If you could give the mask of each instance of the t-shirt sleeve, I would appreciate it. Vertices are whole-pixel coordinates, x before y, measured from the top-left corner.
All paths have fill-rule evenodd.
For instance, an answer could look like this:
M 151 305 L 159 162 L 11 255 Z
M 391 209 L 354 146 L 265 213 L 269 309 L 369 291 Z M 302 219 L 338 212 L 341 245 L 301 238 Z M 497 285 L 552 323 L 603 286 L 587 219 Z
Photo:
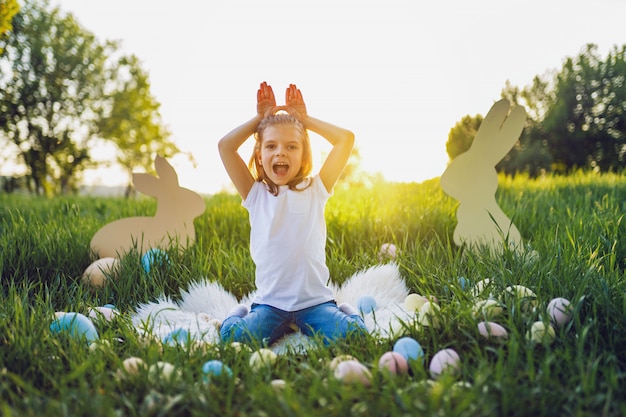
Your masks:
M 249 210 L 249 208 L 253 206 L 258 197 L 260 191 L 263 190 L 264 185 L 263 183 L 259 181 L 255 181 L 245 200 L 242 201 L 242 206 L 248 210 Z

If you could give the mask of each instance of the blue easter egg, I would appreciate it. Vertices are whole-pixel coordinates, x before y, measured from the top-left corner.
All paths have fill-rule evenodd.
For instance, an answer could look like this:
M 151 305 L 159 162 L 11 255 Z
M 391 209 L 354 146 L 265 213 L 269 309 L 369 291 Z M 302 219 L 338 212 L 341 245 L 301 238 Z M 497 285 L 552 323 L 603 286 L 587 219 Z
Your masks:
M 410 361 L 418 361 L 422 362 L 424 357 L 424 353 L 422 348 L 420 344 L 414 339 L 409 337 L 403 337 L 398 339 L 394 345 L 393 350 L 401 355 L 410 363 Z
M 189 332 L 185 329 L 180 328 L 174 330 L 168 334 L 162 339 L 162 343 L 167 345 L 174 346 L 188 343 L 190 339 Z
M 150 273 L 153 268 L 160 268 L 169 265 L 169 260 L 168 256 L 166 252 L 160 249 L 156 248 L 152 248 L 145 252 L 141 259 L 141 261 L 143 268 L 146 273 Z
M 231 369 L 227 365 L 223 364 L 220 360 L 210 360 L 205 362 L 202 368 L 203 375 L 203 379 L 206 383 L 210 381 L 212 377 L 226 377 L 230 378 L 233 374 Z
M 469 289 L 469 281 L 464 277 L 459 277 L 458 280 L 459 287 L 463 290 L 466 290 L 468 287 Z
M 54 333 L 67 332 L 73 337 L 84 339 L 90 343 L 99 339 L 97 331 L 91 320 L 87 317 L 79 313 L 68 312 L 54 320 L 50 326 L 50 330 Z
M 364 314 L 366 314 L 370 313 L 376 309 L 377 305 L 375 298 L 371 296 L 367 295 L 360 297 L 357 302 L 357 306 L 358 310 Z

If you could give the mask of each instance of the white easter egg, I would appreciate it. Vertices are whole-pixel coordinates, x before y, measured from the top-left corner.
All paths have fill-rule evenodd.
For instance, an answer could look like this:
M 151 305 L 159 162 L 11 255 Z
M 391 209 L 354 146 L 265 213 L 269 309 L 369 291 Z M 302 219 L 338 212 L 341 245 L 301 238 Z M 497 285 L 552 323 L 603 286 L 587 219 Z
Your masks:
M 84 284 L 97 288 L 101 288 L 105 286 L 108 280 L 117 278 L 117 271 L 118 259 L 111 257 L 106 257 L 97 260 L 88 266 L 83 273 L 81 279 Z
M 148 370 L 151 381 L 156 382 L 162 380 L 172 381 L 180 377 L 180 371 L 172 364 L 168 362 L 163 361 L 159 361 L 150 366 L 149 371 Z
M 492 338 L 499 339 L 505 339 L 508 337 L 508 333 L 504 327 L 498 324 L 493 322 L 483 321 L 478 324 L 478 330 L 480 335 L 488 339 Z
M 144 371 L 147 367 L 145 362 L 141 358 L 137 357 L 129 357 L 123 361 L 122 366 L 125 372 L 130 375 L 138 375 L 143 368 Z
M 547 307 L 547 312 L 550 319 L 557 327 L 562 327 L 570 321 L 572 317 L 573 311 L 570 303 L 567 299 L 560 297 L 551 300 Z
M 542 321 L 537 321 L 532 324 L 530 329 L 527 334 L 527 336 L 531 341 L 535 343 L 550 344 L 554 341 L 555 337 L 555 330 L 551 325 L 543 323 Z
M 473 287 L 471 291 L 473 298 L 477 298 L 489 295 L 488 291 L 490 286 L 491 286 L 491 280 L 489 279 L 484 279 L 482 280 L 477 282 Z
M 276 353 L 271 350 L 266 348 L 262 348 L 252 353 L 250 357 L 249 362 L 250 367 L 254 370 L 259 370 L 265 367 L 271 367 L 275 362 L 277 358 Z
M 522 311 L 528 312 L 532 310 L 537 304 L 537 298 L 535 293 L 530 289 L 524 286 L 520 285 L 513 285 L 506 288 L 506 291 L 516 299 L 519 300 Z
M 334 377 L 346 384 L 360 384 L 366 386 L 370 386 L 371 384 L 372 375 L 366 366 L 355 360 L 341 361 L 334 371 Z
M 409 312 L 419 312 L 419 311 L 423 304 L 429 300 L 420 294 L 412 293 L 406 297 L 404 302 L 405 308 Z
M 103 306 L 101 307 L 96 307 L 90 308 L 88 312 L 88 316 L 93 319 L 103 319 L 107 321 L 113 320 L 119 313 L 115 308 Z
M 436 329 L 440 327 L 440 309 L 439 305 L 434 302 L 429 301 L 424 303 L 420 309 L 418 316 L 418 320 L 419 324 L 426 327 L 430 326 Z
M 454 373 L 458 371 L 460 366 L 460 358 L 458 354 L 455 350 L 451 349 L 444 349 L 437 352 L 433 357 L 430 364 L 429 369 L 430 373 L 433 378 L 437 378 L 438 377 L 445 372 L 448 373 Z
M 281 379 L 275 379 L 270 382 L 270 386 L 275 390 L 277 391 L 281 391 L 285 389 L 287 386 L 287 384 L 285 380 Z
M 502 305 L 494 299 L 489 299 L 485 300 L 480 300 L 475 303 L 472 310 L 474 318 L 483 318 L 487 320 L 490 320 L 502 314 L 503 310 Z
M 335 357 L 329 362 L 328 367 L 332 370 L 334 371 L 341 362 L 351 360 L 356 360 L 356 358 L 351 355 L 345 354 L 341 355 L 339 355 Z

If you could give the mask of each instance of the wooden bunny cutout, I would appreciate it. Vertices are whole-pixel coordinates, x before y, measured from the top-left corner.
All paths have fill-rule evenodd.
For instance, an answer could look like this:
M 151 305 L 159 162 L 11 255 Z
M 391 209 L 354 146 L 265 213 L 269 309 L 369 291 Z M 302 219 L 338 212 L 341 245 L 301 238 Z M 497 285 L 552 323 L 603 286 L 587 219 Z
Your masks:
M 112 222 L 99 229 L 93 237 L 90 244 L 92 250 L 99 258 L 110 257 L 116 258 L 127 252 L 136 245 L 143 255 L 150 248 L 166 249 L 175 244 L 179 244 L 182 249 L 194 243 L 195 239 L 194 219 L 204 212 L 206 205 L 202 197 L 193 191 L 179 186 L 178 177 L 174 169 L 163 157 L 157 156 L 155 162 L 155 166 L 158 177 L 143 173 L 133 173 L 133 182 L 136 188 L 143 193 L 157 198 L 157 211 L 153 217 L 130 217 Z
M 486 246 L 493 253 L 501 253 L 505 243 L 509 244 L 510 248 L 517 251 L 523 250 L 520 232 L 500 208 L 495 198 L 498 185 L 498 178 L 495 166 L 509 151 L 520 137 L 526 118 L 525 107 L 517 106 L 512 109 L 505 98 L 494 104 L 481 124 L 469 150 L 452 160 L 441 177 L 440 184 L 443 190 L 460 203 L 457 212 L 457 224 L 452 238 L 457 245 L 475 249 Z

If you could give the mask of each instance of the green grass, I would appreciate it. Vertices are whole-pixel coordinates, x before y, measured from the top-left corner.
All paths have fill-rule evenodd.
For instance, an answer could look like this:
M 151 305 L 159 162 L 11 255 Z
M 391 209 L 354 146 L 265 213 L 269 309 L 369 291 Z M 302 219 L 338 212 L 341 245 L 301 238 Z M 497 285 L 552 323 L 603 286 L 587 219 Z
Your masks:
M 302 354 L 281 355 L 275 365 L 255 372 L 248 367 L 249 352 L 219 345 L 193 349 L 164 346 L 137 333 L 128 320 L 136 306 L 165 294 L 174 297 L 191 282 L 207 276 L 238 296 L 253 290 L 253 265 L 249 257 L 247 215 L 238 197 L 223 194 L 207 197 L 207 212 L 196 220 L 197 243 L 183 253 L 171 251 L 171 267 L 147 276 L 142 270 L 138 253 L 131 252 L 121 260 L 119 280 L 96 292 L 81 284 L 81 274 L 90 263 L 89 242 L 100 226 L 121 217 L 153 214 L 156 204 L 150 199 L 130 200 L 107 198 L 67 197 L 50 200 L 35 197 L 0 194 L 0 269 L 2 276 L 0 304 L 0 416 L 82 415 L 287 416 L 402 416 L 429 415 L 498 416 L 626 415 L 626 352 L 625 241 L 626 175 L 578 173 L 572 176 L 536 179 L 501 177 L 497 200 L 519 229 L 526 243 L 540 254 L 536 262 L 507 252 L 500 257 L 464 253 L 452 244 L 457 202 L 444 194 L 435 180 L 419 184 L 376 184 L 371 188 L 337 189 L 327 208 L 328 238 L 328 263 L 333 279 L 339 284 L 356 272 L 378 263 L 377 252 L 382 243 L 393 242 L 402 250 L 397 263 L 411 291 L 438 297 L 443 325 L 439 330 L 407 323 L 404 333 L 419 341 L 425 352 L 425 365 L 413 364 L 411 374 L 394 378 L 377 370 L 377 360 L 396 340 L 372 339 L 360 344 L 343 343 Z M 480 338 L 472 315 L 473 297 L 456 284 L 461 275 L 473 283 L 490 277 L 497 297 L 511 284 L 525 285 L 537 293 L 537 309 L 528 313 L 517 303 L 508 300 L 506 312 L 498 321 L 510 332 L 507 341 L 497 342 Z M 49 332 L 54 311 L 87 312 L 90 307 L 114 303 L 123 314 L 112 322 L 96 321 L 102 343 L 93 351 L 81 340 Z M 525 336 L 530 324 L 537 320 L 546 320 L 545 307 L 553 297 L 566 297 L 576 306 L 573 321 L 559 330 L 552 345 L 532 345 Z M 350 354 L 369 367 L 373 375 L 372 387 L 345 385 L 333 378 L 326 363 L 339 354 Z M 150 365 L 162 360 L 174 364 L 181 372 L 175 381 L 152 378 L 147 374 L 118 379 L 123 359 L 138 356 Z M 436 351 L 449 347 L 458 351 L 462 361 L 460 373 L 430 385 L 427 364 Z M 202 382 L 201 366 L 209 359 L 220 359 L 232 369 L 236 377 L 207 384 Z M 288 388 L 277 394 L 269 384 L 274 378 L 287 381 Z M 457 380 L 470 383 L 462 390 L 451 387 Z

